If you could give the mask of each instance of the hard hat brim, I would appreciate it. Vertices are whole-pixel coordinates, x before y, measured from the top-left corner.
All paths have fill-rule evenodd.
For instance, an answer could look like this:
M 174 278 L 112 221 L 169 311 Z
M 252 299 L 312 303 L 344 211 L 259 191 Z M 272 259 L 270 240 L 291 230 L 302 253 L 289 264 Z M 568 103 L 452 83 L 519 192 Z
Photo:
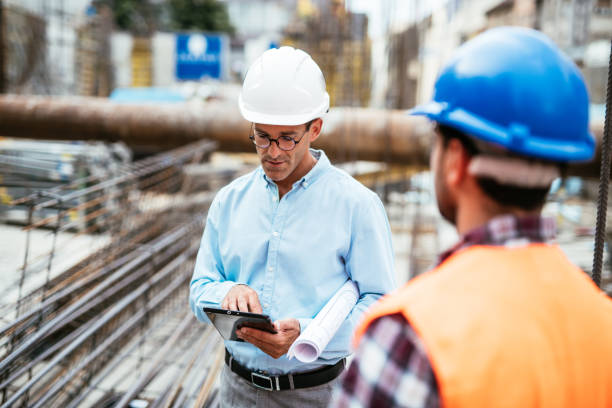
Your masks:
M 325 102 L 322 104 L 314 111 L 301 114 L 283 115 L 266 114 L 247 109 L 244 105 L 241 96 L 239 99 L 239 108 L 242 115 L 247 121 L 255 123 L 273 125 L 278 125 L 295 126 L 304 124 L 314 119 L 322 118 L 329 109 L 329 97 L 327 97 Z
M 594 157 L 595 139 L 590 130 L 585 141 L 559 141 L 530 134 L 527 128 L 519 126 L 499 126 L 470 112 L 460 108 L 449 108 L 448 104 L 432 101 L 408 110 L 407 115 L 426 116 L 431 120 L 444 125 L 450 126 L 482 141 L 498 145 L 518 154 L 556 162 L 570 162 L 589 161 Z

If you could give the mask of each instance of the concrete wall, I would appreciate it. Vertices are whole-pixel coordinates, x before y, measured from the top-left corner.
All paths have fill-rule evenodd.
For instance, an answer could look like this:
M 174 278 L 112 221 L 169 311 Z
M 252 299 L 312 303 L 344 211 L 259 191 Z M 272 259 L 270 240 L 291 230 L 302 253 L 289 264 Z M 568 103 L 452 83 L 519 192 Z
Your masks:
M 111 58 L 114 69 L 114 75 L 115 87 L 130 87 L 132 84 L 132 76 L 131 55 L 133 42 L 133 38 L 130 34 L 123 32 L 114 32 L 111 37 Z
M 152 39 L 152 53 L 153 75 L 153 86 L 170 86 L 176 83 L 175 74 L 176 66 L 176 37 L 174 33 L 168 33 L 156 32 Z
M 258 37 L 264 33 L 278 33 L 282 32 L 293 16 L 294 8 L 286 2 L 278 0 L 226 0 L 227 7 L 230 20 L 236 31 L 236 35 L 247 38 L 254 37 Z

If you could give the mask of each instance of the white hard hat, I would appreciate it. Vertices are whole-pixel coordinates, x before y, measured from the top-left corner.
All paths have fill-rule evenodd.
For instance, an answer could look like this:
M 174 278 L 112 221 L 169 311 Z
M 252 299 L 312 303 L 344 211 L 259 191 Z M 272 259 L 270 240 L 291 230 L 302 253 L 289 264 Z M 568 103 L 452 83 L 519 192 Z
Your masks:
M 319 67 L 306 52 L 286 46 L 278 49 L 270 49 L 263 53 L 251 66 L 247 72 L 239 99 L 239 107 L 242 115 L 248 121 L 256 123 L 278 125 L 299 125 L 320 117 L 329 110 L 329 96 L 326 90 L 324 77 Z

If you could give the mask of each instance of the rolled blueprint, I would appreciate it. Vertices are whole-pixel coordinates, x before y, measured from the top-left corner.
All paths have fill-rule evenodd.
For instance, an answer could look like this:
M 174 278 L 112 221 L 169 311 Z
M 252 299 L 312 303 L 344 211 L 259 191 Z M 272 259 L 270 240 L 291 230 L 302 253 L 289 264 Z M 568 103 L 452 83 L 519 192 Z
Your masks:
M 320 355 L 348 315 L 356 303 L 359 297 L 359 292 L 355 283 L 351 279 L 347 281 L 326 304 L 316 316 L 311 323 L 301 335 L 297 338 L 288 351 L 288 358 L 295 358 L 302 362 L 309 363 L 315 361 Z

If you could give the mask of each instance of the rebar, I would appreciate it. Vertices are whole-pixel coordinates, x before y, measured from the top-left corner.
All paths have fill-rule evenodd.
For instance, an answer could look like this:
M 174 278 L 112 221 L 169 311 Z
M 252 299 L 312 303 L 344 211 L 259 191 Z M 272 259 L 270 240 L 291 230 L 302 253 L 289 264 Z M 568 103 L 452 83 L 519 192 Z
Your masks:
M 149 302 L 146 309 L 138 313 L 125 323 L 110 336 L 105 339 L 99 346 L 75 367 L 58 382 L 32 406 L 36 408 L 43 407 L 45 403 L 64 386 L 81 370 L 88 365 L 98 356 L 103 352 L 122 336 L 126 335 L 129 330 L 143 318 L 147 311 L 157 306 L 170 295 L 173 291 L 177 290 L 180 286 L 185 284 L 185 279 L 179 276 L 172 284 L 167 287 L 164 291 Z M 177 338 L 192 321 L 193 317 L 189 314 L 184 320 L 184 325 L 180 326 L 175 334 Z
M 125 408 L 130 402 L 151 380 L 159 369 L 162 361 L 170 350 L 179 339 L 182 334 L 188 329 L 189 325 L 193 323 L 193 315 L 187 311 L 181 322 L 172 335 L 165 343 L 163 347 L 157 352 L 154 360 L 149 368 L 123 396 L 119 402 L 114 406 L 117 408 Z
M 27 239 L 26 256 L 17 281 L 0 288 L 5 295 L 19 291 L 17 303 L 3 305 L 1 310 L 10 314 L 10 308 L 19 306 L 20 312 L 11 320 L 5 319 L 0 330 L 0 349 L 5 353 L 0 360 L 0 390 L 2 394 L 2 407 L 17 405 L 38 407 L 47 406 L 96 406 L 90 395 L 91 388 L 108 382 L 100 374 L 113 372 L 104 370 L 114 359 L 109 349 L 120 350 L 134 341 L 142 346 L 161 335 L 146 335 L 153 326 L 156 334 L 170 327 L 168 321 L 159 321 L 168 307 L 188 313 L 185 288 L 192 271 L 206 213 L 215 192 L 185 187 L 184 165 L 197 165 L 216 146 L 212 141 L 198 142 L 127 165 L 106 177 L 85 177 L 13 200 L 13 205 L 31 209 L 23 229 Z M 155 369 L 148 365 L 148 380 L 156 379 L 157 374 L 187 357 L 179 384 L 169 383 L 164 389 L 175 398 L 194 398 L 199 390 L 187 389 L 180 383 L 202 377 L 194 365 L 204 357 L 190 351 L 171 361 L 159 360 Z M 109 231 L 109 241 L 64 270 L 58 270 L 66 253 L 77 249 L 77 238 L 102 229 Z M 188 338 L 196 345 L 207 332 L 206 348 L 219 344 L 219 340 L 202 326 L 188 324 L 190 335 L 178 338 L 173 349 Z M 32 251 L 32 231 L 51 227 L 52 244 L 50 250 Z M 149 381 L 138 381 L 130 376 L 114 386 L 127 387 L 128 396 L 145 392 Z M 203 178 L 233 175 L 225 170 L 210 170 Z M 33 279 L 44 272 L 39 287 L 32 287 Z M 149 364 L 149 358 L 141 354 L 140 363 Z M 113 361 L 117 366 L 126 365 L 126 361 Z M 55 211 L 41 217 L 43 210 Z
M 597 286 L 601 287 L 601 272 L 603 261 L 603 253 L 606 230 L 606 221 L 610 175 L 610 163 L 612 151 L 610 136 L 610 130 L 612 118 L 610 111 L 612 108 L 612 40 L 609 61 L 606 100 L 606 111 L 602 145 L 600 179 L 598 198 L 594 254 L 592 278 Z
M 41 369 L 34 377 L 23 386 L 4 404 L 0 408 L 7 408 L 19 399 L 23 395 L 37 382 L 53 368 L 56 366 L 86 340 L 90 338 L 94 333 L 116 316 L 139 297 L 143 295 L 145 291 L 176 270 L 185 260 L 184 258 L 177 258 L 152 278 L 152 282 L 145 282 L 117 303 L 107 312 L 102 316 L 96 319 L 95 323 L 74 340 L 70 345 L 65 348 L 50 361 L 45 368 Z M 10 355 L 10 362 L 14 361 L 16 357 L 17 351 L 21 352 L 28 347 L 24 346 Z M 185 277 L 179 277 L 179 283 L 185 284 Z M 26 345 L 31 345 L 32 341 L 28 341 Z M 58 319 L 57 318 L 51 323 L 55 323 Z M 173 290 L 177 288 L 170 285 Z M 5 363 L 4 367 L 10 363 Z M 6 362 L 3 359 L 2 363 Z M 52 327 L 54 325 L 48 324 Z

